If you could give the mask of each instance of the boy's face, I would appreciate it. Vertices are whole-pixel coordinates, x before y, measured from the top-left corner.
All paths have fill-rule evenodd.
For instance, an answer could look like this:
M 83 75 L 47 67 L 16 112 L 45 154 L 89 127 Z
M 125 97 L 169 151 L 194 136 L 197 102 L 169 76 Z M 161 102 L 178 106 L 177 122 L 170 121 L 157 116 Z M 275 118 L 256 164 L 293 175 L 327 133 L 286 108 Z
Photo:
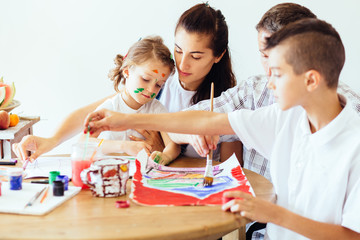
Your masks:
M 285 58 L 286 54 L 290 47 L 291 47 L 287 40 L 286 42 L 279 45 L 269 50 L 269 57 L 268 62 L 271 73 L 268 84 L 268 88 L 274 91 L 275 98 L 279 105 L 282 110 L 286 110 L 290 108 L 295 106 L 304 104 L 303 99 L 307 98 L 306 97 L 306 82 L 305 73 L 298 75 L 295 74 L 292 66 L 287 63 Z
M 124 74 L 127 78 L 125 84 L 126 92 L 125 96 L 123 95 L 124 100 L 128 105 L 134 109 L 138 109 L 139 107 L 155 98 L 158 93 L 170 74 L 170 67 L 166 66 L 161 62 L 157 60 L 151 59 L 138 66 L 134 66 L 128 67 L 124 69 Z

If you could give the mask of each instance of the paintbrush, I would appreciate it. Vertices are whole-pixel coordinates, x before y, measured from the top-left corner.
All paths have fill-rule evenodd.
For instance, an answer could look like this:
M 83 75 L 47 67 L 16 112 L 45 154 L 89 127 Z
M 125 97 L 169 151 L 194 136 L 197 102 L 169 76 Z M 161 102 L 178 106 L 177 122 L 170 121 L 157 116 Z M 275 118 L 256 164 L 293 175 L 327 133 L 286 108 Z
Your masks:
M 100 147 L 102 144 L 104 140 L 105 139 L 101 139 L 97 147 L 94 151 L 90 159 L 91 162 L 93 162 L 93 158 L 94 158 L 97 152 L 100 148 Z
M 83 155 L 83 160 L 85 160 L 87 149 L 88 144 L 89 140 L 90 130 L 90 125 L 88 125 L 87 130 L 85 143 L 85 147 Z M 92 119 L 89 119 L 89 123 L 91 120 Z
M 203 186 L 211 186 L 213 182 L 213 170 L 212 163 L 213 155 L 213 151 L 211 148 L 207 156 L 206 166 L 204 175 Z M 210 102 L 210 111 L 213 112 L 213 107 L 214 89 L 214 85 L 212 81 L 211 85 Z M 213 137 L 211 137 L 211 144 L 213 141 Z

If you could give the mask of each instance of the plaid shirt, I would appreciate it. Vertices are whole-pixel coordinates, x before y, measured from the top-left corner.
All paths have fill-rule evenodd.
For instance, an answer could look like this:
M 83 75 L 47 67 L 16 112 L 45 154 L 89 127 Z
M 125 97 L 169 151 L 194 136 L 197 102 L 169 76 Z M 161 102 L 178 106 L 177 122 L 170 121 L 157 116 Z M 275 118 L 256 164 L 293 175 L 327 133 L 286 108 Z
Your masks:
M 218 97 L 214 99 L 213 108 L 214 106 L 214 112 L 219 112 L 223 113 L 230 112 L 244 108 L 254 110 L 274 103 L 274 98 L 271 91 L 267 87 L 268 78 L 264 75 L 257 75 L 249 78 L 245 81 L 240 82 L 238 85 L 224 92 Z M 258 153 L 253 149 L 248 149 L 244 148 L 243 158 L 244 162 L 244 167 L 248 169 L 264 176 L 270 180 L 269 165 L 269 161 Z M 349 88 L 350 87 L 343 83 L 339 83 L 338 92 L 346 97 L 355 110 L 360 113 L 360 96 Z M 209 100 L 204 100 L 195 105 L 185 110 L 209 110 Z M 231 137 L 233 141 L 239 141 L 239 138 L 235 134 Z M 221 136 L 222 139 L 225 136 Z

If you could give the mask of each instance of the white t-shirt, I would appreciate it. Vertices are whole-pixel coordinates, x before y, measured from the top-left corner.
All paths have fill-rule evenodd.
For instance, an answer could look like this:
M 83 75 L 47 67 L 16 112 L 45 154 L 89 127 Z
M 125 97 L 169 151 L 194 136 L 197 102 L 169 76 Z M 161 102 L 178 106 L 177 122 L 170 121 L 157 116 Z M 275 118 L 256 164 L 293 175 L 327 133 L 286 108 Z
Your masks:
M 185 90 L 181 85 L 178 76 L 177 72 L 169 78 L 164 85 L 162 93 L 160 98 L 160 102 L 166 107 L 169 112 L 177 112 L 187 108 L 191 106 L 191 100 L 194 95 L 196 91 Z M 197 153 L 193 147 L 189 144 L 187 146 L 183 155 L 188 157 L 201 158 Z M 213 160 L 220 161 L 220 153 L 219 149 L 220 145 L 219 143 L 217 147 L 213 154 Z
M 154 99 L 140 107 L 138 110 L 134 110 L 127 105 L 122 98 L 120 93 L 107 100 L 97 108 L 97 110 L 105 108 L 106 109 L 123 113 L 166 113 L 167 111 L 166 109 L 158 100 Z M 121 140 L 128 141 L 130 135 L 140 138 L 144 139 L 143 135 L 134 130 L 130 129 L 125 131 L 104 131 L 97 137 L 109 140 Z
M 307 116 L 305 110 L 301 107 L 295 107 L 286 111 L 281 111 L 277 104 L 261 108 L 254 111 L 244 109 L 229 113 L 228 118 L 232 128 L 246 147 L 253 148 L 265 157 L 270 159 L 270 172 L 277 198 L 277 204 L 303 216 L 317 221 L 341 225 L 360 233 L 360 202 L 360 118 L 352 108 L 350 103 L 346 105 L 338 116 L 327 125 L 315 133 L 311 133 Z M 284 228 L 268 223 L 265 239 L 307 239 L 302 236 Z M 341 97 L 342 101 L 347 101 Z

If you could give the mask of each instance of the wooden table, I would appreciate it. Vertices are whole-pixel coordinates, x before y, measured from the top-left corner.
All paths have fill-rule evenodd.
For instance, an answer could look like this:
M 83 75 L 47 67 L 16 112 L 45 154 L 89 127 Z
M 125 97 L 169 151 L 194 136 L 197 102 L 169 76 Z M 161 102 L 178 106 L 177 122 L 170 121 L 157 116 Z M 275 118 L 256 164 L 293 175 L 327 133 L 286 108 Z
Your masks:
M 128 199 L 129 195 L 116 198 L 100 198 L 92 197 L 90 190 L 82 190 L 80 193 L 45 216 L 35 216 L 0 214 L 0 239 L 130 239 L 134 240 L 139 239 L 217 239 L 235 230 L 245 226 L 248 221 L 238 215 L 222 211 L 220 206 L 190 206 L 168 207 L 150 207 L 140 206 L 131 202 L 130 208 L 120 209 L 115 207 L 115 201 Z M 244 169 L 246 175 L 258 197 L 272 201 L 274 197 L 273 185 L 265 178 L 251 171 Z M 171 166 L 185 167 L 190 166 L 194 167 L 205 166 L 205 160 L 181 158 L 174 161 Z M 126 193 L 130 193 L 130 181 L 128 181 Z

